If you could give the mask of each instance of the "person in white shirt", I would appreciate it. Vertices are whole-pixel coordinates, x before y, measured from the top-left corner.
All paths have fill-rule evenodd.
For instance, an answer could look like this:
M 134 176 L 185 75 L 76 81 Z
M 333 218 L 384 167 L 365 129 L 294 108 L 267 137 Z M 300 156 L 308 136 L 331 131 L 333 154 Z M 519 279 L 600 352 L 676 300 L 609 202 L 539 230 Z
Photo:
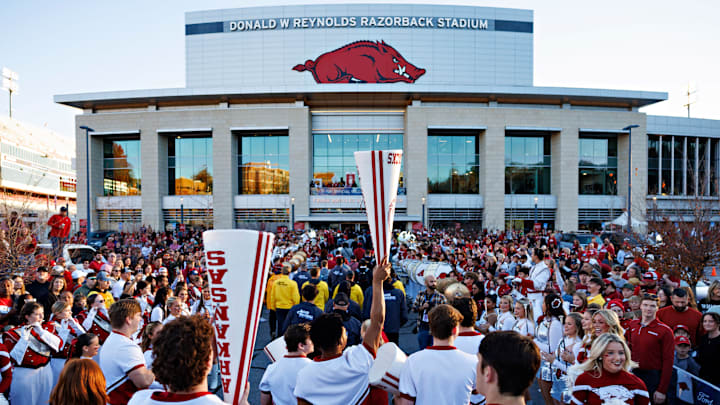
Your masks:
M 514 313 L 516 320 L 512 330 L 517 332 L 524 336 L 534 337 L 535 333 L 535 323 L 534 321 L 532 304 L 528 298 L 521 298 L 515 304 Z
M 563 336 L 563 321 L 565 314 L 560 296 L 554 293 L 550 293 L 544 297 L 543 302 L 541 307 L 544 315 L 543 319 L 537 326 L 534 340 L 543 355 L 551 354 L 555 351 Z M 541 367 L 541 374 L 539 375 L 538 382 L 541 392 L 546 403 L 553 403 L 550 391 L 551 391 L 553 370 L 551 362 L 547 361 L 543 361 Z
M 563 325 L 563 338 L 559 343 L 554 353 L 541 353 L 543 360 L 551 363 L 553 370 L 553 381 L 551 391 L 551 395 L 554 400 L 563 403 L 570 403 L 572 395 L 566 384 L 567 382 L 567 372 L 569 368 L 574 365 L 582 347 L 582 339 L 584 335 L 582 324 L 582 315 L 578 313 L 570 313 L 565 318 Z
M 447 304 L 440 304 L 428 313 L 430 330 L 433 340 L 433 345 L 409 356 L 400 375 L 399 390 L 401 395 L 397 403 L 401 405 L 419 404 L 438 405 L 467 404 L 475 387 L 477 358 L 456 348 L 453 344 L 458 336 L 460 322 L 464 319 L 458 310 Z
M 368 374 L 381 341 L 381 330 L 385 316 L 385 308 L 383 283 L 390 275 L 391 267 L 386 257 L 375 268 L 373 274 L 373 291 L 370 315 L 371 323 L 366 333 L 362 344 L 345 349 L 347 336 L 341 316 L 335 313 L 322 315 L 312 322 L 310 334 L 312 342 L 320 354 L 313 362 L 302 369 L 298 374 L 294 391 L 298 405 L 318 404 L 329 405 L 342 405 L 363 403 L 370 391 Z
M 485 336 L 474 329 L 473 325 L 477 316 L 477 306 L 475 300 L 469 297 L 462 297 L 453 300 L 452 305 L 460 312 L 463 317 L 459 327 L 459 333 L 455 341 L 455 345 L 459 350 L 472 355 L 477 355 L 480 344 Z M 470 405 L 476 405 L 484 404 L 484 395 L 472 393 L 470 400 Z
M 221 405 L 226 404 L 215 395 L 208 391 L 207 378 L 212 365 L 214 330 L 210 323 L 202 316 L 195 315 L 188 317 L 180 317 L 165 325 L 154 340 L 153 351 L 155 358 L 153 362 L 153 369 L 158 382 L 168 387 L 168 391 L 148 389 L 136 392 L 130 400 L 127 405 L 165 405 L 169 403 L 187 405 Z M 244 389 L 244 396 L 238 405 L 248 405 L 249 385 Z
M 545 251 L 539 248 L 535 248 L 532 252 L 532 267 L 527 278 L 524 279 L 517 277 L 512 281 L 522 287 L 526 292 L 527 296 L 533 304 L 533 312 L 535 316 L 534 322 L 542 315 L 543 292 L 550 278 L 550 270 L 545 262 Z
M 312 362 L 306 356 L 314 351 L 314 347 L 310 337 L 310 325 L 306 323 L 289 326 L 285 332 L 284 337 L 288 352 L 284 357 L 269 365 L 265 371 L 259 386 L 261 392 L 260 397 L 261 405 L 294 405 L 298 403 L 294 393 L 295 385 L 299 371 Z
M 541 359 L 538 348 L 530 338 L 513 331 L 501 331 L 489 334 L 481 343 L 477 357 L 477 375 L 476 382 L 477 390 L 486 397 L 486 404 L 511 405 L 525 405 L 524 396 L 531 384 L 540 366 Z
M 125 287 L 128 282 L 132 282 L 132 272 L 129 267 L 125 267 L 121 272 L 119 280 L 115 282 L 112 288 L 112 295 L 115 300 L 121 299 L 120 298 L 123 293 Z
M 515 324 L 515 318 L 513 314 L 513 298 L 508 295 L 500 297 L 499 310 L 497 319 L 496 324 L 490 327 L 490 331 L 511 330 Z
M 106 379 L 106 388 L 109 405 L 125 405 L 136 390 L 147 388 L 154 380 L 154 374 L 145 367 L 145 360 L 140 346 L 131 340 L 132 334 L 136 332 L 142 319 L 140 306 L 135 299 L 124 299 L 114 303 L 109 312 L 110 321 L 112 328 L 112 332 L 102 346 L 99 356 L 99 364 Z

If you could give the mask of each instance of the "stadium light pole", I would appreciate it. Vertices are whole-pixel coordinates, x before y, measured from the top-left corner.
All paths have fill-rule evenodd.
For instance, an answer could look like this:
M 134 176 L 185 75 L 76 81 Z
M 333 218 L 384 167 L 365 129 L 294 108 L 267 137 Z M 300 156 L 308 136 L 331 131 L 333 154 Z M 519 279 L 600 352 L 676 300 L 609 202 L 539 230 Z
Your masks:
M 291 226 L 289 231 L 292 232 L 294 232 L 295 212 L 295 197 L 292 197 L 291 200 Z
M 181 197 L 180 200 L 181 218 L 181 224 L 184 225 L 184 197 Z
M 628 145 L 629 143 L 628 152 L 628 184 L 627 207 L 627 212 L 628 216 L 627 223 L 627 232 L 630 233 L 632 232 L 631 223 L 631 206 L 632 174 L 632 129 L 640 126 L 636 124 L 623 127 L 623 131 L 627 131 L 629 136 Z
M 89 241 L 91 229 L 91 214 L 90 203 L 91 185 L 89 167 L 90 163 L 89 154 L 89 132 L 94 132 L 94 129 L 87 126 L 80 126 L 80 130 L 81 129 L 85 130 L 86 134 L 86 160 L 85 164 L 86 168 L 86 180 L 87 184 L 86 199 L 86 207 L 87 223 L 86 236 Z
M 534 197 L 534 224 L 538 223 L 538 210 L 537 212 L 538 206 L 538 197 Z

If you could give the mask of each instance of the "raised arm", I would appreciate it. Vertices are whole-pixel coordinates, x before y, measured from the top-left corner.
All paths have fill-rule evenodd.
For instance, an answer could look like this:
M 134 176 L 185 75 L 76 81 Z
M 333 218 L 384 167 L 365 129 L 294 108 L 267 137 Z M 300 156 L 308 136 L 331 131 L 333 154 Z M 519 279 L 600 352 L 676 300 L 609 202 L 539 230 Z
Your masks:
M 390 276 L 390 272 L 391 266 L 386 257 L 376 266 L 373 273 L 372 302 L 370 312 L 370 318 L 371 322 L 364 338 L 363 343 L 367 348 L 373 348 L 373 355 L 380 346 L 381 331 L 385 320 L 385 308 L 383 282 Z

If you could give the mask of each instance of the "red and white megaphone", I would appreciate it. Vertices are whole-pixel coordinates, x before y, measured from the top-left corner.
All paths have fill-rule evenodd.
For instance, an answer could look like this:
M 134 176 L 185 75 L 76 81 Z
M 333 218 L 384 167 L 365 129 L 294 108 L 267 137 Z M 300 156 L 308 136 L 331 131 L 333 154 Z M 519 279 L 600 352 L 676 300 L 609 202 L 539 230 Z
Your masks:
M 235 404 L 240 402 L 248 377 L 262 306 L 268 272 L 270 265 L 274 241 L 274 234 L 247 230 L 211 230 L 203 233 L 203 238 L 212 299 L 216 306 L 213 323 L 216 334 L 218 349 L 218 356 L 225 402 Z
M 359 181 L 362 191 L 377 263 L 389 255 L 398 187 L 403 150 L 385 150 L 383 151 L 364 151 L 354 152 L 356 164 L 359 176 Z

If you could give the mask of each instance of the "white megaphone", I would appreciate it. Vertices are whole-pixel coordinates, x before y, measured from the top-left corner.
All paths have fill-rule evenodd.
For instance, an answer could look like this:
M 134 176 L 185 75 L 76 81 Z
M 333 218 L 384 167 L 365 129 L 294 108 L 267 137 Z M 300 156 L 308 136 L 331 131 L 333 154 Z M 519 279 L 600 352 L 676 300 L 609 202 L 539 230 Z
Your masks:
M 360 151 L 354 153 L 359 177 L 359 181 L 362 191 L 377 263 L 389 255 L 396 203 L 398 185 L 403 152 L 402 150 L 387 150 L 383 151 Z
M 247 230 L 212 230 L 203 233 L 203 238 L 212 300 L 216 305 L 213 322 L 216 334 L 218 351 L 218 362 L 223 380 L 224 402 L 235 404 L 240 402 L 248 377 L 261 312 L 267 277 L 273 249 L 274 235 L 270 233 Z

